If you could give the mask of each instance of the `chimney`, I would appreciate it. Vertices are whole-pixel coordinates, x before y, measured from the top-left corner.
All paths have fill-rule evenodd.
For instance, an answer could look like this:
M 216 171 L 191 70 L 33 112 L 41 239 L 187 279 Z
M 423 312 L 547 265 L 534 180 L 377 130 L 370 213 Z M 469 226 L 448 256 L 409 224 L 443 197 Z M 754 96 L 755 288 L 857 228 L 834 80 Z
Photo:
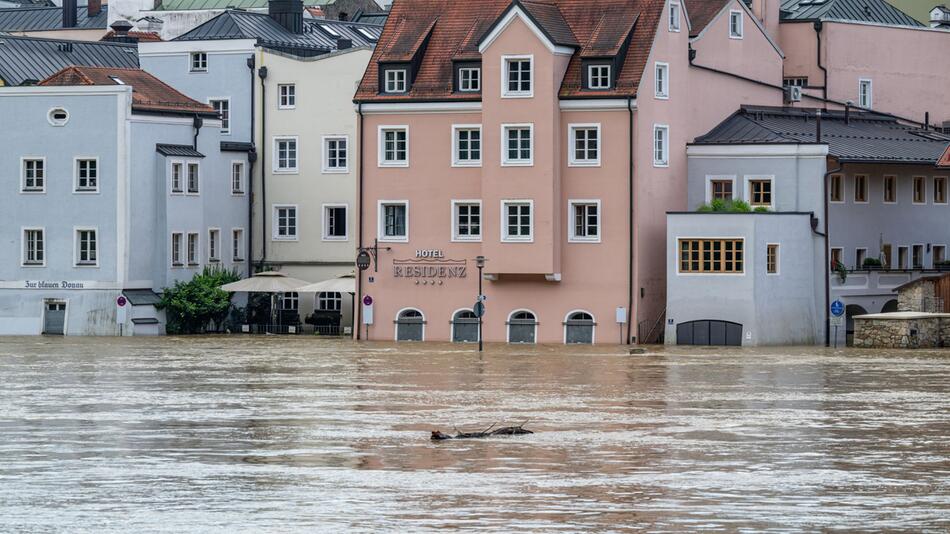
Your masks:
M 94 17 L 98 15 L 101 11 L 102 4 L 102 0 L 87 0 L 87 11 L 88 17 Z
M 114 22 L 110 27 L 114 33 L 108 36 L 108 40 L 114 42 L 135 43 L 139 42 L 137 37 L 129 36 L 129 31 L 133 30 L 133 25 L 128 21 L 120 19 Z
M 336 41 L 337 45 L 337 49 L 340 50 L 348 49 L 352 47 L 352 40 L 347 38 L 340 37 Z
M 272 19 L 292 33 L 299 34 L 303 34 L 303 0 L 268 0 L 268 14 Z
M 62 7 L 63 14 L 62 17 L 62 28 L 74 28 L 77 24 L 77 0 L 63 0 Z

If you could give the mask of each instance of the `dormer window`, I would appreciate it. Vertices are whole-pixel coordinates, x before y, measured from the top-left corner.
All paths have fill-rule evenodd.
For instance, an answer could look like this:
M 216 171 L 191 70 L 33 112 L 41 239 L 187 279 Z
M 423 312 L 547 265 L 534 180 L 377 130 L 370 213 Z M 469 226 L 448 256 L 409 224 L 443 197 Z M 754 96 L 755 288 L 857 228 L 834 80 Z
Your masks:
M 477 67 L 463 67 L 459 69 L 459 79 L 458 88 L 460 92 L 479 92 L 481 89 L 480 85 L 481 77 L 481 69 Z
M 407 93 L 407 77 L 408 73 L 407 69 L 388 69 L 384 71 L 385 75 L 384 80 L 384 92 L 389 93 Z
M 594 90 L 605 90 L 611 88 L 611 66 L 607 64 L 593 65 L 589 65 L 587 69 L 588 73 L 588 88 Z
M 503 61 L 504 65 L 503 96 L 510 97 L 529 97 L 533 95 L 533 68 L 531 56 L 504 56 Z

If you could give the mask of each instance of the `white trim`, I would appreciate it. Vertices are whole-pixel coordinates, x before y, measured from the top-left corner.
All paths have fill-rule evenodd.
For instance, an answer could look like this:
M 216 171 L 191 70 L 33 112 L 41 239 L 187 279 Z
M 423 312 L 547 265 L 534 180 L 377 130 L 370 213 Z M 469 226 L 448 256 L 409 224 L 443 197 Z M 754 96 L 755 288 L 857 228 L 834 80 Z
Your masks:
M 671 85 L 670 80 L 670 66 L 668 62 L 664 62 L 656 61 L 654 64 L 654 98 L 660 100 L 670 100 L 670 89 Z M 661 70 L 661 67 L 665 75 L 664 77 L 663 92 L 658 91 L 657 86 L 657 72 Z
M 451 229 L 450 242 L 481 242 L 484 234 L 484 213 L 482 207 L 482 199 L 453 199 L 450 201 L 451 211 L 450 231 Z M 457 232 L 458 228 L 457 209 L 459 205 L 479 205 L 479 233 L 477 237 L 470 236 L 464 237 L 460 237 Z
M 40 195 L 46 194 L 47 190 L 48 173 L 47 158 L 44 156 L 20 156 L 19 181 L 19 194 Z M 26 161 L 42 161 L 42 189 L 26 190 Z
M 231 192 L 231 196 L 246 196 L 248 188 L 247 187 L 248 182 L 247 177 L 247 162 L 243 160 L 230 160 L 229 172 L 229 189 Z M 237 164 L 241 166 L 241 175 L 240 179 L 241 187 L 241 192 L 235 192 L 233 185 L 234 171 L 234 166 Z
M 736 190 L 738 175 L 705 175 L 705 191 L 704 202 L 708 204 L 713 201 L 713 189 L 712 182 L 717 181 L 730 181 L 732 184 L 732 194 L 733 200 L 737 200 Z
M 360 106 L 359 104 L 354 105 L 354 109 L 361 109 L 364 115 L 373 114 L 401 114 L 424 113 L 480 113 L 482 110 L 482 104 L 480 100 L 477 102 L 416 102 L 394 103 L 364 103 Z
M 559 100 L 559 109 L 563 111 L 603 111 L 624 110 L 629 109 L 634 111 L 637 107 L 636 99 L 628 100 L 624 98 L 586 98 L 584 99 L 563 99 Z
M 776 242 L 767 242 L 765 248 L 766 252 L 765 271 L 766 276 L 779 276 L 781 273 L 781 256 L 782 258 L 781 244 Z M 775 267 L 776 269 L 774 273 L 770 273 L 768 270 L 768 248 L 775 245 L 776 249 Z
M 272 204 L 272 241 L 283 242 L 293 242 L 299 240 L 301 226 L 300 221 L 300 210 L 298 204 Z M 279 236 L 279 223 L 278 209 L 289 209 L 294 209 L 294 219 L 295 223 L 293 236 Z
M 98 156 L 75 156 L 73 159 L 73 194 L 84 195 L 94 195 L 100 193 L 100 164 Z M 79 190 L 79 161 L 95 161 L 96 173 L 95 181 L 96 185 L 95 189 L 89 189 Z
M 668 4 L 665 10 L 668 24 L 668 32 L 680 33 L 682 27 L 683 13 L 682 4 L 677 0 L 671 0 Z M 677 9 L 676 18 L 676 25 L 674 29 L 673 19 L 670 16 L 671 8 L 675 5 Z
M 857 107 L 864 109 L 873 109 L 873 80 L 869 78 L 859 78 L 858 81 Z M 866 82 L 867 84 L 867 101 L 866 105 L 861 102 L 861 87 Z
M 47 119 L 50 125 L 56 127 L 62 127 L 68 124 L 70 118 L 70 114 L 68 110 L 64 107 L 60 106 L 54 106 L 47 111 Z M 55 121 L 52 116 L 55 111 L 61 111 L 66 114 L 66 118 L 60 123 Z
M 523 98 L 533 98 L 534 94 L 535 81 L 535 63 L 533 54 L 528 54 L 524 55 L 501 55 L 501 90 L 500 94 L 502 99 Z M 529 60 L 529 75 L 530 89 L 527 91 L 508 91 L 509 80 L 508 78 L 509 70 L 507 66 L 509 61 L 522 61 Z
M 500 199 L 501 212 L 500 221 L 501 222 L 500 233 L 500 240 L 504 243 L 533 243 L 534 239 L 534 228 L 535 216 L 534 203 L 533 199 Z M 507 207 L 509 204 L 514 205 L 522 205 L 527 204 L 529 207 L 529 236 L 520 236 L 510 237 L 507 233 Z
M 753 174 L 748 175 L 743 175 L 743 194 L 742 198 L 754 209 L 761 206 L 766 206 L 770 211 L 774 211 L 776 199 L 775 190 L 776 181 L 775 175 Z M 752 200 L 751 181 L 766 181 L 770 182 L 770 204 L 754 204 Z M 735 199 L 735 189 L 733 193 Z
M 346 203 L 323 203 L 321 206 L 321 223 L 322 227 L 321 236 L 321 240 L 327 242 L 344 242 L 349 240 L 349 205 Z M 345 234 L 342 236 L 330 236 L 326 233 L 329 227 L 328 220 L 328 215 L 327 208 L 344 208 L 344 216 Z
M 345 134 L 331 134 L 329 135 L 322 135 L 321 140 L 322 150 L 323 154 L 321 159 L 322 163 L 322 174 L 348 174 L 350 171 L 349 167 L 350 153 L 350 149 L 349 136 Z M 344 160 L 345 166 L 341 168 L 338 167 L 334 168 L 329 167 L 329 156 L 328 141 L 332 140 L 343 140 L 345 143 L 345 156 Z
M 288 82 L 286 83 L 277 83 L 277 110 L 285 110 L 296 109 L 296 82 Z M 285 87 L 293 87 L 293 104 L 282 104 L 282 98 L 281 89 Z
M 468 93 L 477 94 L 481 92 L 482 84 L 482 71 L 481 67 L 470 66 L 458 67 L 457 72 L 458 79 L 457 82 L 457 91 L 460 93 Z M 478 80 L 477 89 L 462 89 L 462 83 L 463 78 L 462 73 L 463 71 L 476 72 Z M 473 78 L 470 74 L 469 81 L 471 82 Z
M 416 307 L 405 307 L 398 310 L 395 316 L 394 323 L 394 342 L 398 342 L 398 334 L 399 320 L 402 313 L 406 311 L 416 311 L 422 316 L 421 342 L 425 342 L 425 328 L 427 321 L 425 314 L 422 310 Z
M 409 125 L 379 125 L 377 128 L 377 145 L 378 167 L 383 168 L 391 167 L 396 168 L 408 168 L 410 159 L 410 142 Z M 390 161 L 385 161 L 385 150 L 384 133 L 387 131 L 398 131 L 401 130 L 405 131 L 406 155 L 405 161 L 396 160 Z
M 450 342 L 455 343 L 477 343 L 481 338 L 481 328 L 477 333 L 476 340 L 471 342 L 455 342 L 455 326 L 456 322 L 455 319 L 457 314 L 464 311 L 470 312 L 474 314 L 474 310 L 471 308 L 460 308 L 453 311 L 450 317 Z
M 527 312 L 533 315 L 534 319 L 534 326 L 533 341 L 531 344 L 538 344 L 538 327 L 540 323 L 537 313 L 530 309 L 524 308 L 519 308 L 510 312 L 506 320 L 506 343 L 512 343 L 510 339 L 510 329 L 512 317 L 517 313 L 523 312 Z M 530 343 L 517 343 L 520 344 L 528 344 Z
M 223 127 L 224 120 L 219 117 L 221 123 L 220 132 L 222 136 L 231 136 L 231 128 L 230 126 L 232 113 L 231 100 L 231 96 L 224 96 L 220 97 L 209 97 L 206 99 L 207 103 L 210 107 L 214 108 L 213 102 L 227 101 L 228 117 L 228 128 Z
M 272 174 L 299 174 L 300 170 L 300 160 L 301 154 L 299 136 L 293 135 L 274 135 L 272 138 Z M 279 155 L 278 144 L 282 141 L 293 141 L 295 150 L 294 167 L 279 168 Z
M 931 200 L 932 204 L 937 205 L 948 205 L 948 197 L 950 197 L 950 191 L 948 191 L 948 187 L 950 187 L 950 179 L 946 176 L 936 175 L 932 177 L 932 181 L 934 185 L 931 190 L 933 195 L 936 191 L 936 184 L 938 180 L 943 180 L 943 190 L 944 198 L 942 202 L 937 202 L 935 197 L 931 196 Z
M 569 199 L 567 203 L 567 221 L 568 225 L 567 234 L 569 243 L 601 243 L 603 235 L 603 217 L 602 204 L 600 199 Z M 596 205 L 597 211 L 597 236 L 593 238 L 589 237 L 579 237 L 575 235 L 574 214 L 574 206 L 579 204 L 588 205 L 592 204 Z
M 913 205 L 928 205 L 928 193 L 930 190 L 927 185 L 927 177 L 922 175 L 913 175 L 911 178 L 911 199 Z M 919 178 L 923 186 L 923 202 L 917 202 L 915 199 L 916 191 L 915 185 L 916 187 L 915 181 Z
M 501 131 L 501 157 L 500 159 L 502 167 L 528 167 L 534 165 L 534 150 L 535 146 L 534 123 L 503 123 L 500 125 Z M 507 149 L 507 129 L 523 129 L 525 128 L 530 129 L 529 140 L 530 155 L 528 160 L 509 160 Z
M 194 50 L 188 53 L 188 74 L 205 74 L 209 72 L 210 62 L 207 51 L 201 50 Z M 195 56 L 200 54 L 204 56 L 204 68 L 200 68 L 198 69 L 194 68 L 194 62 Z
M 29 95 L 60 96 L 114 95 L 125 93 L 132 94 L 132 87 L 128 85 L 88 86 L 43 86 L 34 85 L 30 86 L 3 86 L 3 96 L 16 95 L 22 96 Z M 192 119 L 188 119 L 190 124 Z
M 377 239 L 381 242 L 391 242 L 404 243 L 409 241 L 410 223 L 409 200 L 377 200 Z M 383 209 L 384 205 L 398 205 L 401 204 L 405 206 L 405 237 L 395 236 L 385 237 L 385 219 Z
M 45 227 L 39 226 L 22 226 L 20 229 L 20 238 L 21 248 L 19 264 L 20 268 L 45 268 L 47 264 L 48 236 Z M 26 243 L 26 231 L 38 231 L 42 232 L 43 254 L 43 259 L 41 263 L 26 263 L 26 254 L 27 250 Z
M 100 252 L 100 235 L 98 227 L 88 226 L 73 226 L 73 268 L 99 268 L 100 264 L 99 260 Z M 94 232 L 95 238 L 95 263 L 80 263 L 79 254 L 79 231 L 90 231 Z
M 562 325 L 563 335 L 562 340 L 562 344 L 567 345 L 567 323 L 572 315 L 576 313 L 584 313 L 590 316 L 592 320 L 592 328 L 591 345 L 596 344 L 596 327 L 597 323 L 595 315 L 589 311 L 584 309 L 574 309 L 566 313 Z M 586 345 L 581 343 L 571 345 Z
M 729 13 L 728 30 L 730 39 L 739 40 L 744 39 L 744 11 L 740 9 L 730 9 Z M 733 15 L 738 15 L 738 31 L 733 34 L 732 27 Z
M 229 247 L 230 249 L 231 262 L 233 263 L 242 262 L 246 260 L 245 256 L 246 240 L 243 227 L 232 227 L 231 230 Z M 235 231 L 240 231 L 240 238 L 238 241 L 240 244 L 239 251 L 244 253 L 241 258 L 234 255 L 234 235 Z
M 854 260 L 855 258 L 854 270 L 862 270 L 864 261 L 868 258 L 868 247 L 855 247 L 855 253 Z M 858 252 L 863 250 L 863 254 L 861 263 L 859 265 L 858 258 Z
M 603 153 L 603 139 L 601 123 L 570 123 L 568 126 L 568 147 L 567 147 L 569 167 L 600 167 Z M 576 160 L 576 129 L 594 129 L 597 133 L 597 158 L 593 160 Z
M 190 159 L 184 160 L 184 164 L 183 171 L 184 169 L 183 194 L 189 196 L 200 196 L 202 179 L 202 173 L 200 161 L 201 160 Z M 193 164 L 197 167 L 197 187 L 193 192 L 190 188 L 190 169 Z
M 208 236 L 207 247 L 208 245 L 207 255 L 208 263 L 222 263 L 223 260 L 221 252 L 222 240 L 222 233 L 220 227 L 208 227 Z M 211 245 L 212 241 L 212 234 L 216 232 L 216 255 L 212 256 L 212 249 Z
M 485 55 L 486 51 L 491 45 L 507 28 L 516 17 L 521 19 L 525 24 L 544 45 L 550 52 L 556 55 L 571 55 L 575 52 L 574 48 L 557 45 L 549 40 L 542 30 L 535 25 L 531 18 L 524 13 L 520 6 L 515 5 L 495 27 L 490 33 L 482 38 L 477 46 L 480 54 Z
M 869 175 L 865 174 L 854 174 L 852 181 L 854 185 L 852 193 L 852 200 L 854 204 L 869 204 L 870 200 L 870 179 Z M 858 189 L 857 184 L 857 178 L 860 176 L 864 177 L 865 200 L 861 201 L 857 200 L 857 193 Z
M 189 118 L 177 116 L 164 116 L 158 115 L 152 116 L 134 113 L 130 116 L 129 121 L 135 123 L 159 124 L 172 125 L 193 125 L 194 121 L 193 117 Z M 204 123 L 208 126 L 220 125 L 220 120 L 216 118 L 205 118 Z
M 171 269 L 179 269 L 185 267 L 187 261 L 185 257 L 186 251 L 185 233 L 181 231 L 176 231 L 174 230 L 170 232 L 169 245 L 169 264 Z M 175 241 L 174 237 L 177 235 L 181 236 L 180 242 L 181 248 L 179 251 L 179 262 L 175 263 Z
M 201 240 L 200 242 L 201 233 L 194 231 L 187 231 L 185 235 L 184 249 L 185 253 L 185 264 L 186 268 L 196 268 L 201 266 Z M 195 256 L 194 261 L 191 262 L 189 242 L 192 235 L 196 237 L 194 251 L 195 249 Z
M 609 90 L 613 88 L 613 81 L 612 64 L 608 63 L 595 63 L 587 65 L 587 89 L 596 91 L 601 90 Z M 607 70 L 607 86 L 593 86 L 594 74 L 594 69 L 600 69 L 605 67 Z
M 166 179 L 168 195 L 173 195 L 178 196 L 185 195 L 186 187 L 187 173 L 185 164 L 187 160 L 176 158 L 166 158 Z M 176 164 L 181 166 L 180 185 L 180 190 L 175 190 L 173 186 L 173 169 Z
M 900 196 L 899 191 L 899 183 L 897 175 L 882 175 L 882 204 L 893 205 L 899 203 Z M 892 178 L 894 185 L 894 201 L 886 201 L 887 189 L 887 184 L 888 178 Z
M 668 168 L 670 165 L 671 155 L 670 128 L 668 124 L 660 124 L 654 123 L 653 128 L 653 134 L 651 138 L 651 150 L 653 163 L 653 167 L 662 168 Z M 661 130 L 665 132 L 663 139 L 663 146 L 662 148 L 665 161 L 656 159 L 656 142 L 657 132 Z
M 451 167 L 481 167 L 484 155 L 484 140 L 482 134 L 482 124 L 451 124 L 452 145 L 451 154 Z M 477 161 L 473 160 L 462 162 L 458 157 L 458 134 L 459 130 L 477 130 L 479 133 L 479 158 Z
M 383 68 L 383 94 L 406 94 L 409 90 L 409 69 L 404 67 L 390 67 L 388 68 Z M 394 75 L 390 80 L 390 74 L 394 74 L 396 73 L 402 73 L 402 79 L 400 80 Z M 401 81 L 402 89 L 397 89 L 400 81 Z M 390 82 L 392 85 L 393 89 L 390 89 Z
M 707 157 L 711 158 L 718 157 L 728 158 L 737 157 L 801 157 L 824 158 L 828 155 L 828 144 L 797 144 L 787 145 L 753 144 L 745 145 L 737 144 L 735 145 L 687 145 L 687 155 L 691 157 Z
M 190 62 L 190 52 L 208 52 L 221 53 L 225 52 L 253 54 L 255 50 L 256 39 L 228 39 L 224 40 L 205 40 L 191 41 L 185 40 L 179 41 L 145 42 L 139 43 L 139 57 L 145 57 L 187 54 Z M 187 11 L 188 14 L 194 11 Z M 169 13 L 164 11 L 160 13 Z

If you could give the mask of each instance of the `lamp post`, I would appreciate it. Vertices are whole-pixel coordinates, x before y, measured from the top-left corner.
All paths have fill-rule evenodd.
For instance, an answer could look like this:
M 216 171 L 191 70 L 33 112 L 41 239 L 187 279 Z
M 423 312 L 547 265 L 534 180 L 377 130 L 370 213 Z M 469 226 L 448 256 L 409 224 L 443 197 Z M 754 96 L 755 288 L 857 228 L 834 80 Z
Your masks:
M 483 352 L 482 325 L 482 318 L 484 314 L 484 298 L 482 286 L 483 281 L 482 272 L 485 265 L 486 259 L 484 256 L 480 255 L 475 258 L 475 262 L 478 273 L 478 296 L 476 305 L 477 311 L 476 311 L 478 322 L 478 348 L 479 352 Z

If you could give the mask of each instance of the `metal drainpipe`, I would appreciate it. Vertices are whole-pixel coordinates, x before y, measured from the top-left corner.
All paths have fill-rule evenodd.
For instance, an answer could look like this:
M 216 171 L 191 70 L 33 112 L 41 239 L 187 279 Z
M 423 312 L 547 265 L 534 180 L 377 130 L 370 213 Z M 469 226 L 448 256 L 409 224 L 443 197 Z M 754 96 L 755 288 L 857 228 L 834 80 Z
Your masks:
M 629 115 L 628 132 L 629 148 L 628 153 L 629 157 L 628 166 L 629 207 L 628 214 L 629 235 L 628 256 L 628 302 L 627 325 L 627 333 L 625 344 L 631 344 L 633 309 L 634 279 L 634 202 L 635 198 L 634 181 L 634 115 L 632 106 L 633 102 L 633 98 L 628 96 L 627 101 L 628 117 Z
M 248 277 L 253 273 L 253 180 L 254 164 L 257 160 L 257 155 L 248 153 L 248 182 L 247 186 L 248 190 L 248 202 L 246 248 Z M 247 59 L 247 63 L 250 73 L 250 129 L 249 138 L 251 145 L 251 150 L 254 151 L 255 123 L 255 59 L 253 53 Z
M 825 346 L 829 348 L 831 344 L 830 333 L 830 277 L 831 273 L 830 264 L 830 256 L 829 221 L 830 215 L 829 210 L 830 206 L 829 201 L 829 179 L 831 175 L 841 172 L 843 168 L 843 164 L 839 160 L 837 168 L 831 170 L 825 173 L 823 178 L 824 192 L 824 214 L 823 218 L 824 234 L 824 240 L 825 306 Z
M 266 264 L 267 250 L 266 244 L 267 242 L 266 236 L 267 230 L 267 216 L 268 212 L 266 204 L 266 96 L 266 88 L 267 66 L 261 66 L 258 70 L 258 75 L 260 79 L 261 91 L 261 132 L 260 155 L 259 159 L 260 163 L 261 189 L 261 218 L 262 240 L 261 238 L 262 252 L 260 265 L 262 272 Z
M 358 226 L 357 230 L 358 240 L 358 250 L 363 250 L 363 222 L 364 218 L 363 193 L 363 162 L 364 140 L 363 130 L 364 116 L 362 112 L 362 103 L 357 103 L 358 125 L 358 158 L 357 162 L 358 168 L 358 187 L 357 196 Z M 357 267 L 357 297 L 354 303 L 356 321 L 353 327 L 356 333 L 356 340 L 361 340 L 360 329 L 362 317 L 361 309 L 362 301 L 362 287 L 363 271 Z
M 821 33 L 823 26 L 822 20 L 815 21 L 813 26 L 816 34 L 817 42 L 817 51 L 816 56 L 818 68 L 823 72 L 823 82 L 822 87 L 823 95 L 823 99 L 827 100 L 828 96 L 828 73 L 827 68 L 823 66 L 821 54 L 822 46 Z

